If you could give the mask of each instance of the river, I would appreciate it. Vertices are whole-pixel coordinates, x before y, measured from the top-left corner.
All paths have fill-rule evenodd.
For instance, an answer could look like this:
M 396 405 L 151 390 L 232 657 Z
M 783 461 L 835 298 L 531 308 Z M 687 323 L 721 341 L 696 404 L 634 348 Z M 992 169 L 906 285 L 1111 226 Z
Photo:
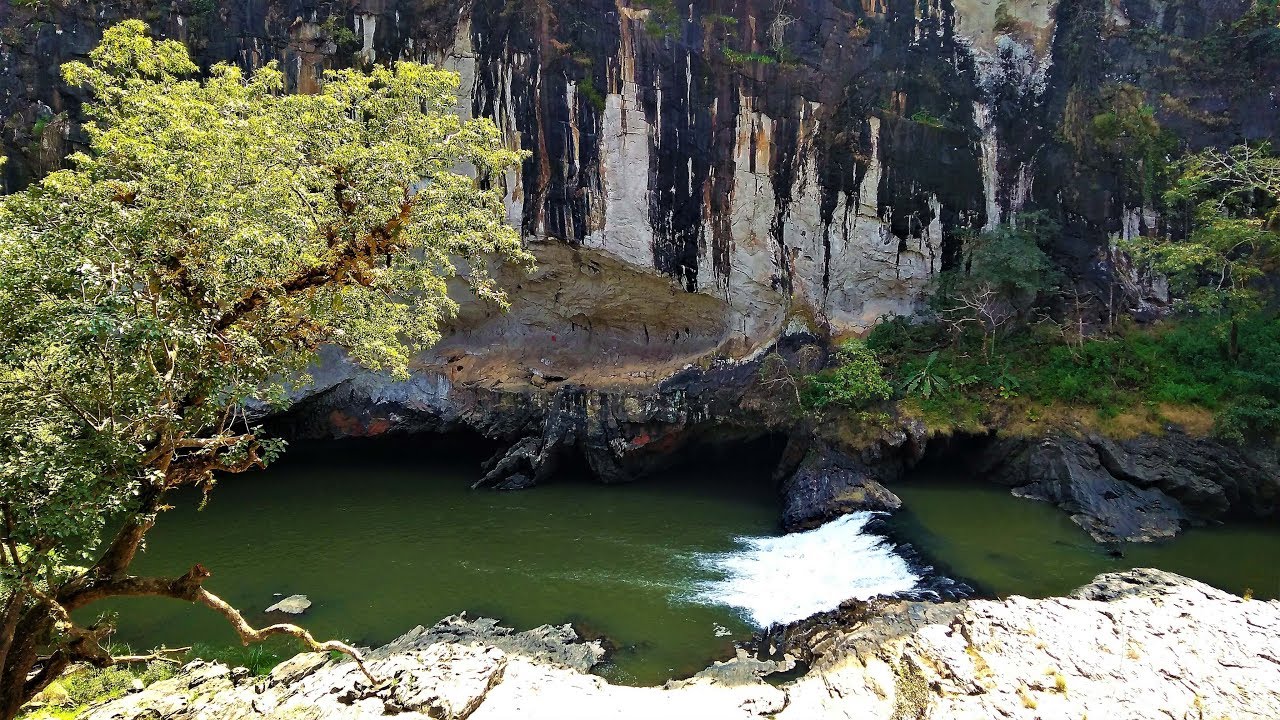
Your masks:
M 306 594 L 315 604 L 295 620 L 319 635 L 366 645 L 382 644 L 411 628 L 463 610 L 520 628 L 569 622 L 618 646 L 601 673 L 617 683 L 652 684 L 694 673 L 760 627 L 833 608 L 844 599 L 910 591 L 921 579 L 887 540 L 864 530 L 870 514 L 847 516 L 808 533 L 778 537 L 778 499 L 769 478 L 775 451 L 706 457 L 694 467 L 662 473 L 653 480 L 618 486 L 599 485 L 571 472 L 547 486 L 511 493 L 471 490 L 481 457 L 465 446 L 424 440 L 297 446 L 269 470 L 223 479 L 202 510 L 197 495 L 180 495 L 152 532 L 135 569 L 143 573 L 180 574 L 197 561 L 213 572 L 206 586 L 243 610 L 252 624 L 289 619 L 263 610 L 284 595 Z M 1046 596 L 1066 592 L 1101 572 L 1148 564 L 1197 577 L 1236 593 L 1250 587 L 1259 598 L 1280 596 L 1280 533 L 1275 528 L 1245 527 L 1193 531 L 1172 544 L 1128 548 L 1124 559 L 1109 557 L 1055 508 L 1009 496 L 1005 489 L 931 475 L 896 485 L 908 508 L 890 522 L 895 538 L 910 541 L 939 571 L 967 580 L 985 594 Z M 219 617 L 202 608 L 164 599 L 127 599 L 93 606 L 119 614 L 116 640 L 140 649 L 157 645 L 235 645 L 235 636 Z

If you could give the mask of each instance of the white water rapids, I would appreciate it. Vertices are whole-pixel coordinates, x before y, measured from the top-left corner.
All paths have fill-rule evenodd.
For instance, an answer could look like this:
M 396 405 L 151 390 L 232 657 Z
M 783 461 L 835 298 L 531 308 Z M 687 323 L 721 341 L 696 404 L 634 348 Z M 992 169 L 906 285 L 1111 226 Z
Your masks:
M 699 564 L 715 572 L 722 578 L 699 584 L 691 599 L 697 602 L 734 607 L 759 627 L 801 620 L 816 613 L 836 609 L 844 600 L 869 598 L 914 590 L 921 579 L 884 539 L 865 530 L 874 513 L 859 512 L 844 516 L 812 530 L 778 537 L 742 537 L 737 539 L 739 548 L 730 552 L 700 555 L 697 559 Z

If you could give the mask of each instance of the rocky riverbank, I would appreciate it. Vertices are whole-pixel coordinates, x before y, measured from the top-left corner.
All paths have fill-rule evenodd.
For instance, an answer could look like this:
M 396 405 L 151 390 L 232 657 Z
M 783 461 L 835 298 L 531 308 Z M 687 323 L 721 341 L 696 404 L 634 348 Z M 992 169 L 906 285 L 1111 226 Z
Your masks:
M 1060 506 L 1099 543 L 1144 542 L 1171 538 L 1187 527 L 1240 519 L 1273 520 L 1280 518 L 1280 467 L 1274 447 L 1241 447 L 1169 427 L 1136 437 L 1114 438 L 1081 423 L 1013 427 L 996 417 L 979 430 L 934 429 L 890 406 L 884 413 L 814 415 L 802 412 L 787 381 L 821 368 L 826 360 L 826 342 L 799 328 L 757 357 L 695 365 L 630 384 L 598 383 L 585 377 L 533 384 L 522 378 L 483 382 L 462 370 L 423 366 L 406 382 L 357 368 L 332 353 L 313 373 L 314 384 L 300 392 L 291 411 L 272 420 L 273 430 L 289 438 L 316 439 L 462 431 L 494 440 L 501 448 L 485 466 L 478 485 L 506 490 L 527 488 L 551 480 L 561 466 L 582 462 L 601 483 L 632 481 L 694 457 L 708 446 L 728 447 L 766 437 L 776 438 L 781 449 L 774 475 L 781 491 L 781 526 L 788 531 L 808 529 L 845 514 L 863 510 L 894 512 L 902 506 L 892 486 L 923 460 L 938 459 L 1009 488 L 1014 494 Z
M 758 673 L 789 666 L 741 656 L 690 679 L 652 688 L 620 687 L 583 672 L 603 659 L 603 647 L 580 640 L 570 627 L 543 627 L 517 634 L 488 620 L 445 619 L 432 628 L 418 628 L 369 655 L 369 667 L 380 684 L 371 688 L 353 662 L 315 654 L 298 655 L 261 678 L 214 663 L 193 662 L 176 677 L 88 711 L 86 720 L 195 720 L 199 718 L 448 718 L 707 718 L 1028 718 L 1228 718 L 1244 720 L 1280 717 L 1280 603 L 1245 600 L 1178 576 L 1150 569 L 1103 575 L 1067 598 L 982 600 L 949 603 L 891 602 L 818 618 L 789 628 L 793 654 L 808 658 L 812 665 L 804 677 L 776 686 L 761 681 Z

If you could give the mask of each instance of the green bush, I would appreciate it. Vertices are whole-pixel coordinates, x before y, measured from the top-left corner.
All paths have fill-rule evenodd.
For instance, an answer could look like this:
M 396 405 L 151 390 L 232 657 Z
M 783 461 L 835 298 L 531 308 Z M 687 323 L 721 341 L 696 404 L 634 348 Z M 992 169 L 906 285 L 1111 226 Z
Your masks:
M 1102 417 L 1113 417 L 1132 407 L 1164 404 L 1199 407 L 1216 413 L 1216 435 L 1236 442 L 1280 434 L 1280 320 L 1271 315 L 1255 315 L 1239 324 L 1240 356 L 1233 362 L 1229 354 L 1227 328 L 1218 318 L 1178 317 L 1149 327 L 1121 327 L 1112 333 L 1069 343 L 1058 326 L 1045 323 L 1021 329 L 1008 337 L 989 361 L 981 351 L 981 340 L 974 332 L 948 343 L 944 328 L 897 318 L 881 321 L 866 343 L 886 365 L 888 378 L 929 413 L 944 417 L 971 417 L 993 402 L 1021 397 L 1033 403 L 1091 407 Z M 922 391 L 925 376 L 930 379 L 928 396 Z
M 722 53 L 729 62 L 735 65 L 740 66 L 752 63 L 769 64 L 775 64 L 779 61 L 772 55 L 756 52 L 749 53 L 738 51 L 728 47 L 722 47 Z
M 863 408 L 872 403 L 889 399 L 894 391 L 884 376 L 882 366 L 863 340 L 849 340 L 840 345 L 836 353 L 837 366 L 806 378 L 802 393 L 805 406 L 812 409 L 823 409 L 833 405 L 856 409 Z

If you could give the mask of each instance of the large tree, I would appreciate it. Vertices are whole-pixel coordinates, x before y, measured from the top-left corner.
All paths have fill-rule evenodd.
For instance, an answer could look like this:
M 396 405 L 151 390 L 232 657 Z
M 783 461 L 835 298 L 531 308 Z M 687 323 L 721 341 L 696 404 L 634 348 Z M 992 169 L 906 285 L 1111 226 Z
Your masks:
M 259 468 L 283 450 L 245 416 L 246 404 L 280 402 L 286 381 L 298 381 L 322 344 L 338 345 L 367 366 L 404 376 L 415 349 L 436 340 L 438 324 L 454 310 L 445 283 L 457 274 L 484 300 L 502 305 L 503 295 L 484 271 L 492 262 L 530 263 L 516 232 L 505 224 L 501 189 L 489 183 L 520 160 L 489 121 L 462 121 L 454 114 L 458 76 L 418 63 L 329 73 L 319 95 L 287 95 L 281 72 L 272 65 L 247 75 L 230 65 L 216 65 L 201 77 L 181 43 L 152 40 L 144 23 L 132 20 L 110 29 L 86 62 L 64 66 L 65 79 L 88 92 L 89 150 L 23 193 L 0 198 L 0 523 L 0 718 L 7 719 L 72 663 L 110 664 L 104 622 L 81 625 L 75 612 L 111 596 L 160 596 L 201 604 L 226 617 L 246 644 L 274 634 L 294 635 L 314 649 L 352 650 L 339 642 L 320 643 L 292 624 L 253 629 L 236 610 L 202 586 L 210 571 L 197 563 L 171 577 L 138 577 L 129 568 L 172 491 L 189 485 L 210 489 L 218 474 Z

